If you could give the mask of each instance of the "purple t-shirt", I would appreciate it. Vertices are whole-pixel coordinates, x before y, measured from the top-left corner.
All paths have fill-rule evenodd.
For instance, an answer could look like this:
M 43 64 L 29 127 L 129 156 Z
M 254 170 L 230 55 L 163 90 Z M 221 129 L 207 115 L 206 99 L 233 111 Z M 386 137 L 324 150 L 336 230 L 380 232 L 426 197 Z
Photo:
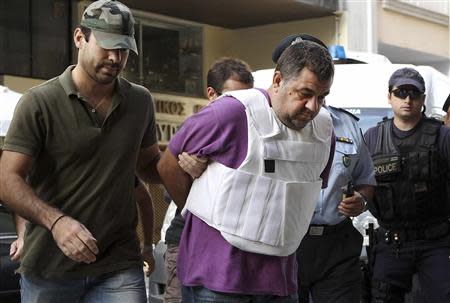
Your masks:
M 214 291 L 230 293 L 286 296 L 297 292 L 297 266 L 295 254 L 285 257 L 271 256 L 243 251 L 231 245 L 221 236 L 220 232 L 190 213 L 185 217 L 185 226 L 181 237 L 177 264 L 179 281 L 186 286 L 202 286 Z M 238 168 L 245 158 L 247 151 L 247 120 L 244 105 L 232 97 L 222 97 L 196 114 L 190 117 L 172 139 L 168 147 L 171 153 L 175 156 L 184 151 L 207 157 L 228 167 Z M 328 178 L 329 164 L 322 174 L 325 185 Z M 335 151 L 331 150 L 331 161 Z

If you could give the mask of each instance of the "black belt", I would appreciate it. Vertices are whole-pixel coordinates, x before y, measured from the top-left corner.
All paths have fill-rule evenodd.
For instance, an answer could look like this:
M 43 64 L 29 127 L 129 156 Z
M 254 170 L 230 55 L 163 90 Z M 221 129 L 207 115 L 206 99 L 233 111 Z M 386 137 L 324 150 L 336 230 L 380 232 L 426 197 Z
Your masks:
M 310 225 L 308 230 L 307 235 L 314 236 L 322 236 L 324 235 L 333 233 L 345 227 L 350 224 L 351 226 L 351 221 L 348 217 L 346 219 L 339 223 L 334 225 L 316 225 L 312 224 Z
M 405 241 L 428 240 L 432 240 L 440 238 L 445 236 L 450 233 L 450 223 L 448 220 L 439 223 L 431 224 L 427 227 L 415 229 L 405 229 L 391 228 L 380 226 L 380 237 L 383 237 L 385 242 L 389 243 L 396 238 L 403 242 Z

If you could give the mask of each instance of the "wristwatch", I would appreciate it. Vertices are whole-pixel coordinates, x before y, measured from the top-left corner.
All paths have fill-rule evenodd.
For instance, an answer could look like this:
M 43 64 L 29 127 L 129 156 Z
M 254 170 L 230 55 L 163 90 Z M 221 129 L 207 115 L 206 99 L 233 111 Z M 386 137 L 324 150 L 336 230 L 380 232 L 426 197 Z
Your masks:
M 366 197 L 363 193 L 359 192 L 358 192 L 362 198 L 363 200 L 364 205 L 362 213 L 363 212 L 364 212 L 368 210 L 368 201 Z

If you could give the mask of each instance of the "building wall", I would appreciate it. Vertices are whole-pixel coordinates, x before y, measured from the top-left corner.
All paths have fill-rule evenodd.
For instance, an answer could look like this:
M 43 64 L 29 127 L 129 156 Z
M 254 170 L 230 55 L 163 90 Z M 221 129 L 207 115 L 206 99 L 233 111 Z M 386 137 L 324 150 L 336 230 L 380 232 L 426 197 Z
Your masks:
M 204 25 L 203 30 L 203 71 L 204 87 L 206 87 L 206 75 L 209 68 L 214 61 L 218 58 L 224 56 L 236 57 L 238 56 L 230 46 L 231 41 L 232 39 L 233 31 L 229 29 L 213 26 L 208 25 Z
M 397 12 L 384 9 L 380 3 L 377 8 L 378 22 L 378 42 L 388 44 L 404 48 L 413 49 L 439 56 L 449 58 L 449 27 L 445 25 L 432 22 Z
M 311 19 L 307 20 L 273 24 L 236 30 L 236 35 L 234 35 L 232 43 L 236 50 L 243 60 L 247 61 L 255 70 L 260 69 L 269 68 L 273 66 L 271 59 L 273 50 L 283 38 L 291 34 L 302 33 L 306 33 L 319 37 L 326 45 L 334 44 L 335 30 L 335 24 L 334 17 L 325 17 L 321 18 Z
M 372 1 L 346 1 L 342 9 L 340 21 L 341 27 L 341 35 L 344 39 L 342 45 L 346 46 L 346 48 L 352 51 L 367 52 L 372 52 L 377 53 L 377 41 L 376 18 L 374 15 L 374 8 L 376 8 L 376 3 Z
M 274 65 L 271 60 L 272 51 L 281 40 L 288 35 L 298 33 L 307 33 L 318 37 L 327 44 L 335 44 L 335 17 L 324 17 L 315 19 L 271 24 L 260 26 L 232 30 L 205 25 L 204 30 L 204 72 L 205 74 L 213 61 L 222 56 L 229 56 L 238 57 L 250 64 L 253 70 L 270 68 Z
M 398 0 L 396 1 L 406 3 L 409 5 L 415 6 L 423 9 L 431 11 L 436 13 L 445 14 L 448 12 L 449 6 L 449 2 L 444 0 L 438 1 L 440 0 L 429 1 L 431 0 L 421 0 L 423 1 L 417 0 L 413 1 L 409 0 Z

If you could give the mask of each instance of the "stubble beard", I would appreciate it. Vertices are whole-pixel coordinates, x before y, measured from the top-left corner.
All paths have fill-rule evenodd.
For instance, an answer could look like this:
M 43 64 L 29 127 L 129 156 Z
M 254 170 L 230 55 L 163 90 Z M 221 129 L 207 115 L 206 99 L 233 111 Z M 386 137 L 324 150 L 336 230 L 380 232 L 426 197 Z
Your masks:
M 92 79 L 100 84 L 109 84 L 115 81 L 121 73 L 122 69 L 119 64 L 115 64 L 105 63 L 103 62 L 96 65 L 93 72 L 90 76 Z M 106 73 L 101 70 L 105 67 L 109 67 L 115 69 L 115 74 Z

